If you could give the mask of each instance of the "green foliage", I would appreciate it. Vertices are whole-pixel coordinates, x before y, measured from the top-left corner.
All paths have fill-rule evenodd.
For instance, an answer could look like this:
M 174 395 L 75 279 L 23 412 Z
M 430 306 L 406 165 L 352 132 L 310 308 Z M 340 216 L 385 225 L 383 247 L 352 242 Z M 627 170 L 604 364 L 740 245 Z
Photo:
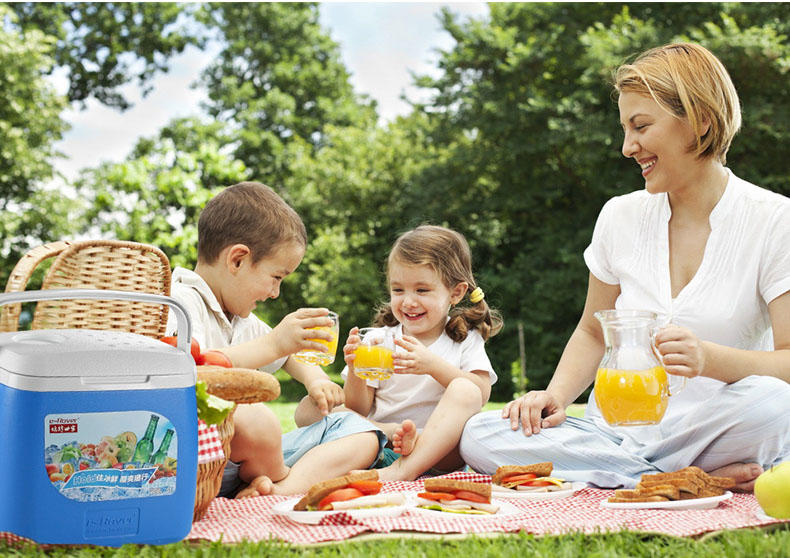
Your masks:
M 190 4 L 130 2 L 17 2 L 9 4 L 17 15 L 20 28 L 38 30 L 56 39 L 54 54 L 57 65 L 68 69 L 69 85 L 68 97 L 70 101 L 84 102 L 91 96 L 108 106 L 126 109 L 131 105 L 118 91 L 119 87 L 136 78 L 144 93 L 150 91 L 149 79 L 158 72 L 167 72 L 167 59 L 183 51 L 190 44 L 202 44 L 202 39 L 194 25 L 188 27 L 181 24 L 180 16 L 193 11 Z
M 143 138 L 138 141 L 129 160 L 121 163 L 105 163 L 99 167 L 83 172 L 77 184 L 86 199 L 92 200 L 92 206 L 87 216 L 92 226 L 97 227 L 106 235 L 115 238 L 147 243 L 159 246 L 168 256 L 172 264 L 193 268 L 197 257 L 197 222 L 200 211 L 207 201 L 223 187 L 247 179 L 248 172 L 244 164 L 237 160 L 224 147 L 228 138 L 220 123 L 206 124 L 195 118 L 175 119 L 154 138 Z
M 790 137 L 790 51 L 786 3 L 491 3 L 489 16 L 462 22 L 445 8 L 439 18 L 455 44 L 440 54 L 438 76 L 415 78 L 430 96 L 408 115 L 386 125 L 377 124 L 374 101 L 354 93 L 337 45 L 319 24 L 316 3 L 225 3 L 188 5 L 67 4 L 15 6 L 30 34 L 22 37 L 14 24 L 0 31 L 29 58 L 12 72 L 26 77 L 23 89 L 0 82 L 8 107 L 27 107 L 0 119 L 0 127 L 22 113 L 39 117 L 47 133 L 15 136 L 22 163 L 13 168 L 0 157 L 0 186 L 4 181 L 3 164 L 27 177 L 5 183 L 2 200 L 18 202 L 51 172 L 51 141 L 30 144 L 35 137 L 59 139 L 63 128 L 56 102 L 39 78 L 53 67 L 47 55 L 72 68 L 75 100 L 91 94 L 122 107 L 113 93 L 121 78 L 79 81 L 80 68 L 100 67 L 98 56 L 109 56 L 110 70 L 126 71 L 122 57 L 135 55 L 148 62 L 138 80 L 165 66 L 162 58 L 211 33 L 222 42 L 221 52 L 201 77 L 208 91 L 210 122 L 195 118 L 174 120 L 154 137 L 141 139 L 126 162 L 102 165 L 83 174 L 76 185 L 89 211 L 77 217 L 65 198 L 32 198 L 41 212 L 25 206 L 23 222 L 3 213 L 4 248 L 53 239 L 50 231 L 93 232 L 160 245 L 175 265 L 194 266 L 196 255 L 196 221 L 203 204 L 220 188 L 244 179 L 270 184 L 303 216 L 310 240 L 303 264 L 285 282 L 280 298 L 258 308 L 270 324 L 299 306 L 327 306 L 341 314 L 341 336 L 353 325 L 367 325 L 386 294 L 385 260 L 396 235 L 424 221 L 452 227 L 466 235 L 473 252 L 476 278 L 491 305 L 503 312 L 506 328 L 487 345 L 500 379 L 491 398 L 506 401 L 514 392 L 510 366 L 519 360 L 516 323 L 524 324 L 528 387 L 544 388 L 583 308 L 588 274 L 582 258 L 600 208 L 608 198 L 643 187 L 637 168 L 619 153 L 622 136 L 611 86 L 612 69 L 645 49 L 676 40 L 694 40 L 712 49 L 729 69 L 743 102 L 744 124 L 731 149 L 728 163 L 739 176 L 775 191 L 790 195 L 785 156 Z M 92 54 L 84 47 L 127 32 L 136 35 L 107 54 Z M 72 34 L 77 17 L 93 30 L 87 43 Z M 148 36 L 143 26 L 161 33 L 161 40 Z M 34 110 L 23 104 L 30 98 L 41 99 Z
M 58 156 L 54 146 L 69 126 L 58 116 L 66 106 L 66 100 L 58 96 L 45 77 L 53 66 L 51 38 L 36 29 L 22 33 L 14 29 L 15 17 L 5 4 L 0 6 L 0 53 L 0 129 L 0 266 L 0 280 L 4 280 L 17 260 L 27 249 L 44 241 L 54 240 L 76 221 L 70 222 L 69 216 L 73 217 L 75 206 L 55 193 L 41 190 L 40 183 L 53 177 L 53 159 Z M 41 208 L 50 208 L 56 211 L 42 211 Z

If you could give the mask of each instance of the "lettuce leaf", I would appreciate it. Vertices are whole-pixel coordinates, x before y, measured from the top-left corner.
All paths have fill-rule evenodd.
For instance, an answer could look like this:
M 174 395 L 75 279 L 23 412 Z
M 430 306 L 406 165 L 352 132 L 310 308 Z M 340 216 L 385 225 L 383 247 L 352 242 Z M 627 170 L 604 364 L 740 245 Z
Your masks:
M 197 416 L 208 425 L 221 423 L 228 415 L 236 404 L 208 393 L 206 384 L 202 381 L 196 381 L 197 410 Z

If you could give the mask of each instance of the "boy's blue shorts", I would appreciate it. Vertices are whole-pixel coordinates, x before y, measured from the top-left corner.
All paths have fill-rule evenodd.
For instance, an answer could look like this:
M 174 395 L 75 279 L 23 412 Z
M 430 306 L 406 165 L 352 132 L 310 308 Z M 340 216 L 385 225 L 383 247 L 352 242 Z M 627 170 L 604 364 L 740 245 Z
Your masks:
M 379 456 L 387 442 L 386 435 L 372 423 L 363 417 L 353 412 L 332 413 L 309 426 L 299 428 L 282 435 L 282 449 L 285 465 L 290 467 L 295 463 L 311 449 L 321 444 L 346 437 L 353 434 L 371 431 L 376 432 L 379 442 Z M 222 483 L 218 496 L 232 498 L 245 484 L 239 477 L 239 464 L 228 460 L 223 473 Z

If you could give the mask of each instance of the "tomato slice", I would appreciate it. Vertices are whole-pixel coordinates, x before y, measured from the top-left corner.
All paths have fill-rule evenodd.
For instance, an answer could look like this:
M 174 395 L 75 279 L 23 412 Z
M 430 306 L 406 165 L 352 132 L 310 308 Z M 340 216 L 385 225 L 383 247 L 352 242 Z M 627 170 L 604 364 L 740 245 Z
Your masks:
M 529 482 L 523 483 L 523 486 L 541 487 L 554 485 L 556 484 L 548 481 L 534 480 Z
M 489 503 L 489 500 L 482 496 L 470 491 L 460 490 L 453 493 L 457 499 L 462 499 L 480 503 Z
M 381 482 L 375 481 L 358 481 L 347 484 L 349 488 L 354 488 L 360 491 L 366 495 L 379 493 L 383 485 Z
M 501 485 L 506 483 L 526 481 L 535 479 L 538 476 L 534 473 L 519 473 L 503 478 L 500 482 Z
M 202 364 L 207 365 L 217 365 L 222 367 L 231 368 L 233 366 L 231 361 L 225 354 L 220 351 L 216 350 L 208 350 L 200 355 L 203 361 Z
M 418 493 L 418 497 L 436 501 L 453 500 L 457 498 L 452 494 L 444 492 L 424 492 L 422 493 Z
M 321 511 L 331 510 L 331 503 L 337 501 L 344 501 L 360 497 L 364 495 L 361 491 L 355 488 L 344 488 L 333 491 L 320 501 L 317 508 Z

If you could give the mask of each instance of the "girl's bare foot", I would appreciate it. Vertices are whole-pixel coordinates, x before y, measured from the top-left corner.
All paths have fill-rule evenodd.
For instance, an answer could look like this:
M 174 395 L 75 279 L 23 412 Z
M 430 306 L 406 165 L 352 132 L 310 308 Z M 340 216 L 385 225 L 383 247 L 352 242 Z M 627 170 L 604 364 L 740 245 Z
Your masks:
M 753 492 L 755 482 L 758 476 L 764 472 L 763 468 L 757 463 L 734 463 L 709 472 L 710 475 L 724 477 L 729 477 L 735 479 L 736 485 L 732 490 L 736 492 Z
M 417 431 L 416 426 L 413 421 L 406 419 L 402 423 L 394 432 L 392 438 L 392 442 L 393 450 L 404 457 L 410 455 L 412 452 L 417 439 Z
M 235 498 L 239 499 L 259 496 L 264 495 L 271 495 L 274 491 L 274 484 L 269 477 L 262 475 L 257 477 L 247 486 L 238 492 Z

